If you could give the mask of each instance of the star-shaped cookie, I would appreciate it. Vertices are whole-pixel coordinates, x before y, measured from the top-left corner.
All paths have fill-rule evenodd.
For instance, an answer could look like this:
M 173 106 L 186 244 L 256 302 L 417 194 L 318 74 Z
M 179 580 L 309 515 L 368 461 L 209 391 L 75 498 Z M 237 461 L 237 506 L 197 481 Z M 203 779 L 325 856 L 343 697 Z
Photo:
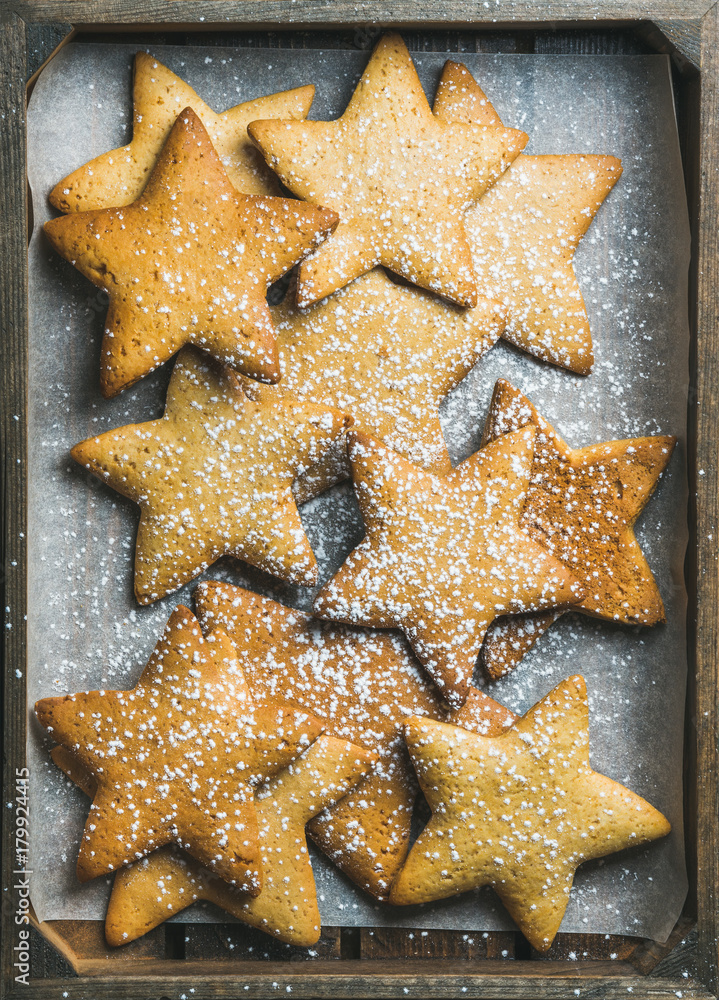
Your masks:
M 504 312 L 497 304 L 482 298 L 473 309 L 462 309 L 417 288 L 401 286 L 390 280 L 378 267 L 307 311 L 296 308 L 289 293 L 281 305 L 273 309 L 282 378 L 275 391 L 344 411 L 353 417 L 354 426 L 375 436 L 409 460 L 442 476 L 452 469 L 439 418 L 439 404 L 495 343 L 504 326 Z M 300 503 L 350 475 L 344 437 L 339 437 L 322 460 L 299 478 L 294 490 Z
M 396 33 L 382 36 L 344 114 L 337 120 L 304 122 L 257 121 L 247 130 L 269 164 L 293 193 L 306 201 L 336 210 L 341 220 L 334 236 L 299 268 L 298 305 L 307 307 L 380 263 L 413 282 L 461 305 L 474 306 L 477 301 L 476 281 L 463 223 L 463 213 L 498 178 L 525 145 L 528 136 L 518 130 L 441 120 L 433 116 L 407 48 Z
M 521 529 L 520 522 L 532 466 L 535 428 L 527 427 L 498 439 L 465 460 L 447 476 L 441 479 L 416 467 L 374 439 L 357 432 L 348 435 L 353 478 L 366 532 L 364 539 L 318 596 L 313 607 L 320 617 L 381 628 L 400 627 L 451 706 L 460 707 L 466 697 L 487 625 L 499 615 L 575 604 L 584 593 L 572 574 Z
M 165 847 L 116 873 L 106 916 L 105 935 L 111 947 L 131 942 L 200 899 L 211 901 L 243 922 L 290 944 L 307 947 L 317 942 L 320 934 L 320 918 L 312 869 L 306 842 L 305 825 L 321 811 L 339 801 L 372 767 L 376 755 L 346 741 L 322 735 L 297 759 L 256 792 L 255 800 L 263 880 L 262 892 L 256 898 L 235 889 L 190 856 L 175 848 Z M 64 748 L 56 748 L 52 755 L 56 764 L 87 793 L 93 795 L 93 782 Z
M 410 826 L 417 788 L 402 736 L 402 724 L 414 713 L 441 719 L 443 714 L 430 682 L 399 636 L 331 625 L 237 587 L 208 580 L 197 587 L 194 597 L 198 617 L 204 630 L 220 627 L 235 641 L 242 667 L 252 688 L 260 697 L 280 698 L 321 717 L 329 735 L 359 744 L 379 755 L 378 765 L 340 803 L 310 822 L 309 832 L 316 844 L 357 884 L 378 899 L 386 899 L 391 883 L 409 851 Z
M 279 378 L 274 329 L 266 298 L 268 287 L 319 244 L 336 227 L 336 213 L 288 199 L 241 195 L 234 189 L 200 119 L 190 107 L 183 110 L 172 129 L 142 195 L 129 206 L 74 213 L 48 221 L 43 229 L 55 249 L 95 284 L 107 291 L 110 301 L 101 353 L 101 391 L 111 397 L 165 362 L 184 345 L 191 342 L 249 376 L 274 383 Z
M 51 204 L 60 211 L 67 213 L 128 205 L 140 197 L 170 131 L 181 111 L 190 106 L 202 121 L 233 185 L 241 193 L 255 195 L 279 195 L 279 185 L 246 134 L 247 124 L 259 118 L 304 119 L 309 111 L 314 95 L 314 86 L 310 85 L 252 100 L 217 114 L 183 80 L 146 52 L 137 52 L 134 61 L 133 88 L 133 136 L 129 144 L 96 157 L 60 181 L 48 196 Z
M 405 728 L 407 742 L 422 789 L 432 810 L 432 818 L 416 842 L 391 891 L 390 902 L 400 905 L 428 902 L 491 884 L 528 941 L 541 952 L 549 948 L 558 930 L 568 902 L 575 871 L 581 863 L 665 836 L 671 830 L 668 821 L 649 803 L 621 785 L 591 769 L 589 757 L 588 710 L 584 679 L 578 676 L 565 680 L 503 734 L 485 738 L 456 726 L 420 718 L 410 719 Z
M 507 324 L 502 335 L 504 339 L 538 358 L 586 375 L 593 365 L 592 339 L 584 300 L 573 268 L 574 252 L 600 207 L 621 175 L 621 162 L 613 156 L 581 154 L 539 155 L 519 155 L 491 189 L 466 213 L 465 222 L 479 294 L 498 300 L 507 310 Z M 460 121 L 498 127 L 503 123 L 465 66 L 451 62 L 446 65 L 435 97 L 434 112 L 441 120 Z
M 246 378 L 242 383 L 233 372 L 190 346 L 178 355 L 168 388 L 165 412 L 161 419 L 120 428 L 79 443 L 71 450 L 75 460 L 141 507 L 135 558 L 135 594 L 141 605 L 150 603 L 181 587 L 222 555 L 233 555 L 288 582 L 310 584 L 316 580 L 317 566 L 292 494 L 292 480 L 323 455 L 332 441 L 351 421 L 344 414 L 285 396 Z
M 321 723 L 306 712 L 280 704 L 255 706 L 236 657 L 233 643 L 218 629 L 203 639 L 199 624 L 189 609 L 179 606 L 172 614 L 136 686 L 128 691 L 96 691 L 43 699 L 34 706 L 37 717 L 55 741 L 64 746 L 95 779 L 96 790 L 78 855 L 77 874 L 82 882 L 113 871 L 169 843 L 177 843 L 222 878 L 256 895 L 262 887 L 261 862 L 253 790 L 288 764 L 324 731 Z
M 676 439 L 666 435 L 600 443 L 579 449 L 571 449 L 525 396 L 505 380 L 497 381 L 484 431 L 485 442 L 528 425 L 537 427 L 534 465 L 521 525 L 530 536 L 563 563 L 580 582 L 586 593 L 574 609 L 598 618 L 633 625 L 653 625 L 665 621 L 664 608 L 658 587 L 634 534 L 634 523 L 647 503 L 671 457 Z M 493 678 L 510 671 L 561 614 L 555 610 L 544 614 L 502 619 L 494 623 L 486 637 L 482 655 L 485 667 Z

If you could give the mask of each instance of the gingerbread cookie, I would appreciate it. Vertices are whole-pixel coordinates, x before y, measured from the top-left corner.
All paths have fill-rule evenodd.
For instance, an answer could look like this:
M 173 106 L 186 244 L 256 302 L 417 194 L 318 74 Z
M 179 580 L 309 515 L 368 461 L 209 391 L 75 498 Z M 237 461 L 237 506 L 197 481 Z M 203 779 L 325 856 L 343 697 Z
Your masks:
M 505 380 L 497 381 L 485 427 L 484 442 L 529 425 L 537 427 L 534 465 L 521 525 L 530 536 L 563 563 L 579 580 L 586 593 L 574 609 L 604 620 L 634 625 L 653 625 L 665 621 L 664 609 L 658 587 L 634 534 L 634 523 L 647 503 L 671 457 L 676 439 L 667 435 L 601 443 L 572 450 L 525 396 Z M 495 623 L 484 642 L 483 661 L 492 677 L 500 676 L 514 667 L 559 615 L 554 612 L 522 619 L 503 619 Z
M 355 427 L 375 436 L 409 460 L 441 476 L 452 470 L 439 419 L 439 404 L 495 343 L 504 326 L 504 311 L 494 303 L 482 298 L 473 309 L 462 309 L 419 289 L 401 286 L 390 280 L 378 267 L 307 311 L 296 308 L 289 293 L 282 305 L 273 309 L 282 378 L 275 390 L 350 413 Z M 300 477 L 293 490 L 300 503 L 350 475 L 344 437 L 338 437 L 323 459 Z
M 97 691 L 43 699 L 34 706 L 37 717 L 54 739 L 73 754 L 84 769 L 92 774 L 97 786 L 80 849 L 76 873 L 83 882 L 122 867 L 169 843 L 177 843 L 219 876 L 254 895 L 262 888 L 261 863 L 253 790 L 296 758 L 323 730 L 323 724 L 306 712 L 275 703 L 256 706 L 238 663 L 233 643 L 218 629 L 203 639 L 197 619 L 182 605 L 174 611 L 137 684 L 130 691 Z
M 592 341 L 586 309 L 573 266 L 574 252 L 600 207 L 621 175 L 621 162 L 614 156 L 579 154 L 518 156 L 494 186 L 466 213 L 465 222 L 479 294 L 498 300 L 507 310 L 507 322 L 502 338 L 532 355 L 581 374 L 587 374 L 593 366 Z M 447 63 L 435 97 L 434 112 L 441 120 L 469 122 L 497 128 L 503 124 L 465 66 Z
M 48 221 L 43 228 L 54 248 L 95 284 L 108 291 L 110 302 L 101 354 L 101 389 L 106 396 L 113 396 L 165 362 L 184 345 L 191 342 L 249 376 L 274 383 L 279 378 L 274 329 L 266 298 L 267 288 L 320 243 L 335 227 L 338 217 L 331 211 L 282 198 L 246 196 L 235 191 L 201 121 L 189 107 L 176 120 L 142 195 L 129 206 L 76 213 Z
M 316 598 L 314 608 L 319 617 L 382 628 L 400 627 L 452 708 L 463 705 L 487 626 L 498 615 L 575 604 L 584 593 L 572 574 L 519 527 L 532 465 L 535 430 L 531 427 L 503 436 L 468 458 L 443 479 L 422 471 L 368 435 L 351 432 L 348 436 L 353 479 L 367 534 Z
M 315 302 L 381 263 L 408 280 L 466 307 L 477 304 L 476 279 L 463 223 L 463 213 L 501 174 L 526 144 L 527 135 L 517 130 L 439 120 L 431 112 L 411 58 L 399 34 L 386 34 L 381 38 L 345 112 L 338 120 L 327 122 L 252 122 L 247 130 L 269 164 L 293 193 L 306 201 L 336 210 L 341 220 L 334 236 L 299 268 L 298 304 L 303 307 Z
M 280 698 L 323 718 L 327 734 L 359 744 L 379 755 L 379 765 L 333 808 L 313 819 L 308 829 L 315 843 L 355 882 L 378 899 L 387 899 L 390 885 L 409 849 L 411 819 L 417 788 L 402 736 L 402 725 L 413 713 L 440 718 L 444 716 L 432 686 L 400 637 L 327 624 L 248 591 L 210 580 L 197 586 L 194 597 L 199 620 L 204 630 L 218 626 L 234 640 L 247 680 L 258 697 Z
M 150 603 L 181 587 L 222 555 L 231 554 L 286 581 L 307 584 L 316 581 L 317 563 L 303 528 L 292 492 L 293 479 L 325 454 L 331 442 L 351 421 L 339 412 L 300 401 L 249 380 L 241 382 L 233 372 L 189 346 L 179 355 L 169 384 L 165 412 L 161 419 L 110 431 L 76 445 L 71 452 L 76 461 L 141 507 L 135 555 L 135 594 L 141 605 Z
M 566 909 L 575 871 L 582 862 L 665 836 L 671 828 L 665 817 L 641 797 L 590 768 L 587 700 L 584 680 L 577 675 L 560 684 L 511 727 L 496 736 L 478 736 L 456 726 L 420 718 L 410 719 L 405 728 L 407 743 L 422 788 L 432 811 L 432 818 L 412 848 L 405 865 L 392 888 L 390 900 L 396 906 L 428 902 L 491 884 L 528 941 L 537 949 L 545 952 L 551 945 Z
M 134 940 L 200 899 L 211 901 L 246 924 L 258 928 L 280 940 L 298 946 L 310 947 L 320 937 L 320 919 L 312 870 L 306 842 L 305 826 L 311 819 L 343 797 L 369 771 L 377 758 L 373 753 L 342 740 L 322 735 L 298 758 L 256 793 L 256 809 L 264 888 L 258 897 L 251 897 L 234 889 L 185 853 L 169 846 L 116 873 L 104 928 L 109 945 L 117 946 Z M 53 753 L 53 760 L 84 790 L 93 783 L 63 747 L 64 755 Z
M 314 95 L 314 86 L 306 86 L 249 101 L 217 114 L 180 78 L 146 52 L 137 52 L 134 61 L 133 86 L 133 136 L 129 144 L 96 157 L 60 181 L 49 195 L 50 203 L 63 213 L 127 206 L 139 198 L 156 163 L 163 145 L 180 112 L 190 106 L 202 121 L 226 171 L 229 180 L 240 193 L 255 195 L 274 195 L 280 193 L 278 183 L 246 135 L 247 124 L 259 118 L 304 119 L 309 111 Z
M 464 704 L 461 708 L 451 712 L 444 721 L 463 728 L 482 736 L 498 736 L 517 722 L 519 717 L 514 713 L 475 687 L 471 687 Z

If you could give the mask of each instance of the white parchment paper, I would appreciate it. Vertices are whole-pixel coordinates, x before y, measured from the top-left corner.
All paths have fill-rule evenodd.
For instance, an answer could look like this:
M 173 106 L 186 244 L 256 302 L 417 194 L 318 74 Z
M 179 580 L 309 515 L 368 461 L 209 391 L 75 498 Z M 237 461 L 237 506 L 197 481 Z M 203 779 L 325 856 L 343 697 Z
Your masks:
M 461 54 L 507 124 L 529 132 L 528 153 L 591 152 L 620 155 L 625 172 L 580 247 L 575 261 L 591 319 L 596 359 L 594 373 L 583 379 L 541 363 L 501 343 L 482 359 L 442 408 L 443 423 L 453 461 L 476 450 L 495 378 L 505 377 L 526 392 L 572 446 L 653 433 L 676 434 L 680 440 L 667 473 L 638 524 L 638 536 L 659 583 L 669 624 L 649 630 L 615 627 L 576 615 L 563 617 L 514 673 L 489 687 L 492 695 L 516 711 L 524 712 L 558 682 L 575 671 L 584 674 L 589 688 L 592 765 L 647 798 L 670 818 L 674 831 L 660 842 L 586 865 L 579 871 L 561 930 L 642 935 L 664 940 L 674 925 L 686 893 L 682 827 L 682 750 L 686 665 L 683 561 L 687 542 L 685 440 L 688 369 L 687 282 L 689 232 L 667 57 L 488 55 Z M 71 462 L 68 449 L 81 438 L 124 424 L 158 417 L 162 411 L 168 371 L 160 371 L 111 402 L 101 399 L 98 383 L 100 341 L 107 302 L 102 294 L 49 248 L 40 227 L 52 214 L 46 195 L 58 180 L 93 156 L 129 140 L 131 119 L 131 46 L 75 43 L 64 48 L 40 75 L 28 114 L 28 156 L 35 225 L 30 247 L 29 549 L 29 708 L 38 697 L 95 688 L 129 688 L 134 684 L 173 606 L 191 602 L 191 587 L 143 609 L 132 598 L 132 560 L 138 511 Z M 314 82 L 318 91 L 311 118 L 340 115 L 368 58 L 364 52 L 156 46 L 152 53 L 190 83 L 216 111 L 278 89 Z M 80 886 L 73 871 L 88 802 L 52 766 L 36 722 L 30 721 L 32 901 L 39 919 L 104 918 L 109 879 Z M 397 925 L 477 931 L 513 928 L 489 889 L 416 909 L 381 907 L 342 877 L 324 858 L 314 855 L 323 922 L 332 925 Z M 303 520 L 318 557 L 321 583 L 328 580 L 363 533 L 352 491 L 345 483 L 302 509 Z M 258 572 L 219 562 L 205 576 L 226 579 L 309 610 L 314 592 L 280 584 Z M 430 101 L 446 54 L 416 53 L 416 62 Z M 228 919 L 212 908 L 193 907 L 181 919 Z

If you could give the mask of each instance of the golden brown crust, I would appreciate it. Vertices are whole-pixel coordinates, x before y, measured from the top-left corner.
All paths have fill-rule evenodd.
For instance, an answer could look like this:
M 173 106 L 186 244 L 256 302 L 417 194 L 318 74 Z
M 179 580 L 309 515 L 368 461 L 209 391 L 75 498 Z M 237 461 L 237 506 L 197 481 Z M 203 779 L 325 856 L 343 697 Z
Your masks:
M 459 707 L 465 700 L 484 635 L 490 622 L 498 615 L 572 605 L 583 595 L 574 575 L 519 528 L 533 460 L 534 428 L 524 428 L 490 443 L 442 478 L 426 473 L 365 434 L 350 432 L 349 451 L 355 488 L 367 534 L 315 600 L 314 608 L 319 617 L 382 628 L 401 628 L 451 707 Z
M 110 300 L 101 355 L 101 387 L 104 395 L 113 396 L 165 362 L 185 344 L 194 343 L 227 364 L 252 377 L 273 383 L 279 378 L 274 328 L 265 296 L 270 285 L 313 249 L 337 226 L 337 216 L 332 211 L 281 198 L 246 196 L 235 191 L 199 117 L 187 107 L 176 120 L 141 197 L 127 207 L 80 212 L 50 220 L 43 229 L 54 248 L 94 283 L 108 292 Z
M 503 308 L 483 298 L 473 309 L 462 309 L 420 289 L 399 285 L 388 278 L 382 268 L 375 268 L 308 310 L 297 309 L 290 290 L 282 305 L 273 309 L 282 378 L 276 389 L 315 403 L 332 406 L 353 416 L 354 426 L 378 438 L 411 461 L 441 476 L 452 469 L 439 419 L 439 404 L 494 344 L 505 326 Z M 300 477 L 293 490 L 300 503 L 350 475 L 344 437 L 337 439 L 325 457 Z
M 129 144 L 96 157 L 60 181 L 49 195 L 50 203 L 61 212 L 66 213 L 129 205 L 141 195 L 174 123 L 182 110 L 190 106 L 202 121 L 226 171 L 229 180 L 240 193 L 252 195 L 276 195 L 280 193 L 279 185 L 246 135 L 247 124 L 258 118 L 304 119 L 309 111 L 314 95 L 314 86 L 310 85 L 256 99 L 216 114 L 185 82 L 147 52 L 138 52 L 134 58 L 133 89 L 133 137 Z
M 579 675 L 562 682 L 524 716 L 497 736 L 477 736 L 462 728 L 422 718 L 410 719 L 404 731 L 422 789 L 432 810 L 432 818 L 412 848 L 404 868 L 393 885 L 390 902 L 400 905 L 427 902 L 491 884 L 529 942 L 540 951 L 548 950 L 558 930 L 567 905 L 575 871 L 582 862 L 665 836 L 671 828 L 664 816 L 642 798 L 612 780 L 591 770 L 589 762 L 588 712 L 585 681 Z
M 483 436 L 486 442 L 523 426 L 536 426 L 537 432 L 532 478 L 521 523 L 525 531 L 558 559 L 579 579 L 586 593 L 575 609 L 591 616 L 623 624 L 652 626 L 665 620 L 663 603 L 655 579 L 632 530 L 636 519 L 649 500 L 672 455 L 676 439 L 667 435 L 601 443 L 572 450 L 524 395 L 505 380 L 497 380 Z M 522 619 L 505 619 L 494 624 L 484 644 L 483 661 L 492 676 L 500 676 L 512 669 L 557 616 L 530 617 Z
M 581 154 L 519 155 L 481 200 L 466 212 L 465 222 L 479 294 L 498 300 L 507 309 L 507 322 L 502 338 L 538 358 L 586 375 L 593 367 L 592 339 L 584 301 L 572 266 L 575 249 L 622 172 L 621 162 L 614 156 Z M 434 112 L 442 119 L 497 126 L 502 124 L 492 106 L 464 65 L 449 62 L 445 67 L 435 98 Z
M 305 824 L 345 795 L 376 764 L 376 754 L 346 741 L 322 735 L 299 757 L 258 791 L 256 798 L 258 837 L 262 863 L 263 887 L 259 898 L 237 891 L 187 854 L 173 847 L 161 848 L 142 860 L 116 873 L 104 927 L 109 945 L 120 946 L 138 938 L 199 899 L 211 901 L 245 923 L 262 930 L 281 941 L 307 948 L 316 942 L 320 934 L 320 919 L 313 876 L 305 836 Z M 84 790 L 94 781 L 64 748 L 55 748 L 53 759 L 70 778 Z
M 81 882 L 104 875 L 172 842 L 182 846 L 206 867 L 251 894 L 259 893 L 262 884 L 258 830 L 252 789 L 290 763 L 323 731 L 322 723 L 307 713 L 277 703 L 255 706 L 230 639 L 218 629 L 203 639 L 199 624 L 187 607 L 176 608 L 136 686 L 129 691 L 97 691 L 44 699 L 34 706 L 38 720 L 94 779 L 96 786 L 78 857 L 77 873 Z
M 192 579 L 223 554 L 233 555 L 286 581 L 308 585 L 316 581 L 317 563 L 302 525 L 291 488 L 295 478 L 321 458 L 352 419 L 327 407 L 301 402 L 290 394 L 277 394 L 273 388 L 243 380 L 193 347 L 185 347 L 178 356 L 168 389 L 165 413 L 162 419 L 119 428 L 78 444 L 71 451 L 75 460 L 142 508 L 135 554 L 135 594 L 141 605 L 154 602 Z
M 342 118 L 329 122 L 253 122 L 247 132 L 286 186 L 304 200 L 334 208 L 342 219 L 333 237 L 301 265 L 297 303 L 303 307 L 314 303 L 380 263 L 411 281 L 465 307 L 477 304 L 476 282 L 463 225 L 463 213 L 507 167 L 525 145 L 528 136 L 517 130 L 443 121 L 432 114 L 410 56 L 399 34 L 385 34 L 380 40 Z
M 254 690 L 270 698 L 281 698 L 323 718 L 327 734 L 361 745 L 379 754 L 379 765 L 334 807 L 312 821 L 307 829 L 317 845 L 356 883 L 377 898 L 386 898 L 391 883 L 408 851 L 411 819 L 416 793 L 416 784 L 401 733 L 404 720 L 414 713 L 440 718 L 444 715 L 430 683 L 400 637 L 323 623 L 246 590 L 210 580 L 199 585 L 195 592 L 196 612 L 204 630 L 219 625 L 236 642 L 242 666 Z

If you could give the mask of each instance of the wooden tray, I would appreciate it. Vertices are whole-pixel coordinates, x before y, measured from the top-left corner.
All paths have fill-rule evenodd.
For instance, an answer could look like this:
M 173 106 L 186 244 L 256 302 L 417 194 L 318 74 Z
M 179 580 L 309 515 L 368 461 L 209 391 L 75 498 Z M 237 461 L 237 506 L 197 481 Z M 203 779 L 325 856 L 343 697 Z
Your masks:
M 100 921 L 56 921 L 30 927 L 29 986 L 16 983 L 20 926 L 16 922 L 14 811 L 3 809 L 3 997 L 69 998 L 76 1000 L 117 997 L 185 997 L 195 1000 L 237 997 L 558 997 L 707 998 L 719 994 L 719 861 L 717 683 L 719 612 L 719 407 L 719 7 L 702 0 L 651 3 L 491 0 L 473 4 L 452 0 L 347 3 L 312 0 L 3 0 L 0 10 L 0 255 L 3 271 L 0 301 L 4 527 L 3 548 L 5 720 L 4 801 L 13 802 L 16 770 L 25 767 L 26 704 L 25 689 L 26 530 L 27 242 L 29 229 L 24 114 L 28 81 L 68 38 L 172 44 L 202 43 L 247 46 L 370 48 L 381 26 L 399 26 L 411 49 L 555 53 L 671 53 L 693 240 L 690 316 L 693 341 L 689 398 L 691 537 L 686 573 L 689 592 L 690 666 L 685 755 L 687 856 L 691 889 L 683 914 L 666 946 L 630 938 L 560 934 L 547 955 L 535 954 L 519 933 L 412 932 L 400 929 L 326 928 L 313 953 L 281 945 L 242 925 L 167 924 L 118 952 L 106 948 Z

